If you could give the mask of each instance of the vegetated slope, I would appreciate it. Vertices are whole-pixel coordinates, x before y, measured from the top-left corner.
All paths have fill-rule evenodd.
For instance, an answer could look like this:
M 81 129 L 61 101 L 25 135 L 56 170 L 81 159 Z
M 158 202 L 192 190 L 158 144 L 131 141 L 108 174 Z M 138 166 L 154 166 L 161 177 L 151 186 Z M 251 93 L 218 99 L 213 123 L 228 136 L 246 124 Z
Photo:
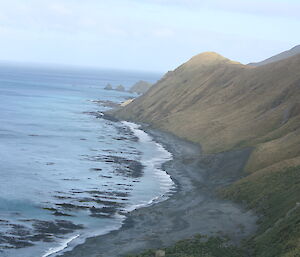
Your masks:
M 173 133 L 179 136 L 201 144 L 205 152 L 212 153 L 223 151 L 239 147 L 252 146 L 257 146 L 247 165 L 247 170 L 251 172 L 283 160 L 296 157 L 300 155 L 300 98 L 300 55 L 275 63 L 255 68 L 236 63 L 214 53 L 204 53 L 195 57 L 172 72 L 171 71 L 145 94 L 118 112 L 116 116 L 126 119 L 149 123 L 156 127 Z
M 287 51 L 285 51 L 281 53 L 271 57 L 263 61 L 255 63 L 251 63 L 247 65 L 255 66 L 259 66 L 274 62 L 276 62 L 290 57 L 295 55 L 300 54 L 300 45 L 298 45 Z
M 137 255 L 129 255 L 125 257 L 152 257 L 156 256 L 175 257 L 235 257 L 240 257 L 244 254 L 241 250 L 229 244 L 228 244 L 227 240 L 222 239 L 217 237 L 212 237 L 208 238 L 200 235 L 196 235 L 195 237 L 177 242 L 173 246 L 169 247 L 163 249 L 165 255 L 158 255 L 157 250 L 151 249 Z
M 258 232 L 248 243 L 248 247 L 253 252 L 253 256 L 262 257 L 293 257 L 300 256 L 300 170 L 300 166 L 280 167 L 275 165 L 256 172 L 235 183 L 222 191 L 223 196 L 237 201 L 242 203 L 246 203 L 249 208 L 255 209 L 258 213 L 262 215 L 260 219 L 260 227 Z M 299 158 L 292 161 L 296 165 L 300 164 Z
M 233 62 L 215 53 L 205 53 L 196 56 L 175 70 L 168 73 L 144 95 L 114 114 L 120 118 L 149 123 L 154 127 L 165 130 L 187 139 L 201 144 L 205 153 L 211 153 L 252 146 L 254 149 L 245 168 L 245 178 L 239 181 L 222 191 L 224 196 L 247 204 L 248 208 L 253 208 L 263 215 L 260 221 L 261 227 L 257 235 L 253 237 L 250 243 L 255 256 L 265 257 L 272 256 L 282 256 L 287 257 L 300 255 L 300 220 L 299 216 L 300 186 L 300 54 L 274 63 L 258 67 L 252 67 Z

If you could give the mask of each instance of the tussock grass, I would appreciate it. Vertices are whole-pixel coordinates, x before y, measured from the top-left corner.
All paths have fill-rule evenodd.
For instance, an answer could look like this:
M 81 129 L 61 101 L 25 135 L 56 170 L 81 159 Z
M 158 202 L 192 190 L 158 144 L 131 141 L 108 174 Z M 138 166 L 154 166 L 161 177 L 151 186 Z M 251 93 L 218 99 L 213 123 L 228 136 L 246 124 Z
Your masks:
M 222 191 L 223 196 L 244 204 L 250 208 L 256 210 L 261 216 L 259 221 L 260 225 L 258 233 L 248 241 L 248 246 L 254 251 L 253 256 L 262 257 L 273 257 L 300 256 L 300 166 L 290 167 L 277 170 L 264 170 L 251 175 L 241 180 Z

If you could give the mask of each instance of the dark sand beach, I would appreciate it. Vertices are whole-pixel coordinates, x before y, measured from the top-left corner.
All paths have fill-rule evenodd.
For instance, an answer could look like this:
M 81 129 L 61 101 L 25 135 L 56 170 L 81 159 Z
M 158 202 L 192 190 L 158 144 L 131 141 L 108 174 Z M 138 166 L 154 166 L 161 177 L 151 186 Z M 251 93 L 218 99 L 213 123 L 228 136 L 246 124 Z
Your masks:
M 146 128 L 147 133 L 151 134 L 155 141 L 163 145 L 167 150 L 173 154 L 173 160 L 166 162 L 163 166 L 164 170 L 170 175 L 177 186 L 177 191 L 168 200 L 135 210 L 129 213 L 121 229 L 102 236 L 88 238 L 85 243 L 77 246 L 72 250 L 61 255 L 65 257 L 96 257 L 107 257 L 124 256 L 130 253 L 136 253 L 149 248 L 159 248 L 170 245 L 179 240 L 189 238 L 196 234 L 209 235 L 229 236 L 232 242 L 238 245 L 240 241 L 255 232 L 257 218 L 254 214 L 231 202 L 220 199 L 217 195 L 218 188 L 231 183 L 241 177 L 242 170 L 252 149 L 232 151 L 213 155 L 202 155 L 200 146 L 180 139 L 172 135 L 158 131 Z

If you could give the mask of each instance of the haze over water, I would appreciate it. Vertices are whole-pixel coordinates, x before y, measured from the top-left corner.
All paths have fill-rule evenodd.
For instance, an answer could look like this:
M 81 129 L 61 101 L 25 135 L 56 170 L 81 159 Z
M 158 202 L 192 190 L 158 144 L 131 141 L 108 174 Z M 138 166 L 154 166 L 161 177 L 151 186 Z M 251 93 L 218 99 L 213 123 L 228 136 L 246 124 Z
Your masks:
M 106 101 L 118 103 L 135 96 L 126 92 L 108 91 L 101 89 L 108 83 L 115 85 L 123 84 L 127 87 L 142 79 L 154 82 L 159 79 L 159 75 L 153 74 L 113 71 L 79 70 L 67 70 L 2 66 L 0 72 L 0 256 L 47 256 L 64 248 L 69 241 L 69 248 L 83 241 L 87 237 L 104 233 L 113 229 L 119 228 L 124 217 L 122 213 L 149 203 L 154 199 L 161 200 L 173 190 L 173 184 L 168 175 L 160 169 L 162 163 L 172 157 L 162 146 L 157 144 L 135 124 L 123 122 L 114 122 L 102 119 L 100 113 L 108 109 Z

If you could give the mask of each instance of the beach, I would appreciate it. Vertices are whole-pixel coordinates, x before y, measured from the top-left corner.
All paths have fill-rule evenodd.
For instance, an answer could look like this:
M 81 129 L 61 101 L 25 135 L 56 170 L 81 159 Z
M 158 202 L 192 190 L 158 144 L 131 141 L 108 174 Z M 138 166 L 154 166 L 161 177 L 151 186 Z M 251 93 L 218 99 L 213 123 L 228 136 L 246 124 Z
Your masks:
M 71 250 L 59 255 L 66 257 L 86 256 L 91 257 L 104 257 L 126 256 L 127 254 L 138 253 L 146 249 L 155 248 L 162 248 L 170 245 L 179 240 L 188 238 L 198 234 L 211 236 L 215 235 L 229 237 L 232 243 L 236 245 L 255 232 L 257 218 L 252 211 L 248 211 L 236 204 L 218 197 L 218 189 L 232 183 L 242 177 L 242 170 L 252 149 L 239 150 L 210 155 L 203 154 L 199 145 L 188 142 L 166 133 L 144 126 L 144 130 L 153 137 L 154 141 L 164 146 L 172 155 L 173 159 L 164 163 L 163 168 L 171 177 L 177 188 L 176 192 L 166 200 L 152 205 L 135 210 L 127 214 L 123 225 L 120 229 L 101 236 L 88 238 L 84 243 Z

